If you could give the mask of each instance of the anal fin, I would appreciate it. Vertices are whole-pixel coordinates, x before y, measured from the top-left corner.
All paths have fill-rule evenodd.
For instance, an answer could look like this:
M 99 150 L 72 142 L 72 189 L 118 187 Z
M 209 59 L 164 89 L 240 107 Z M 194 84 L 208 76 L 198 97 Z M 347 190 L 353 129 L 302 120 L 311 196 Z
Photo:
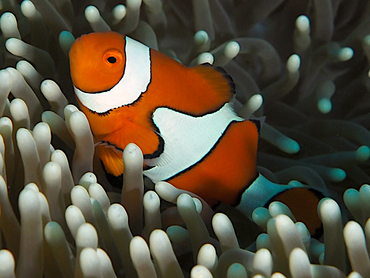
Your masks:
M 114 148 L 114 146 L 104 145 L 99 145 L 97 148 L 99 159 L 103 162 L 105 169 L 108 173 L 113 175 L 117 177 L 123 174 L 123 169 L 124 169 L 122 156 L 122 152 Z

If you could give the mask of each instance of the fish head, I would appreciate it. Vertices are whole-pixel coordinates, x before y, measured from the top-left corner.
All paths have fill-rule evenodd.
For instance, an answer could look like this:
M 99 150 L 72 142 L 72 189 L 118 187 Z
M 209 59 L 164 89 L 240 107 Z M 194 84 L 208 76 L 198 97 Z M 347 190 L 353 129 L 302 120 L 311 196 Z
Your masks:
M 99 32 L 83 35 L 74 41 L 69 53 L 70 61 L 70 70 L 72 79 L 74 86 L 82 91 L 89 93 L 94 93 L 108 90 L 116 85 L 123 75 L 125 66 L 125 37 L 122 35 L 115 32 Z

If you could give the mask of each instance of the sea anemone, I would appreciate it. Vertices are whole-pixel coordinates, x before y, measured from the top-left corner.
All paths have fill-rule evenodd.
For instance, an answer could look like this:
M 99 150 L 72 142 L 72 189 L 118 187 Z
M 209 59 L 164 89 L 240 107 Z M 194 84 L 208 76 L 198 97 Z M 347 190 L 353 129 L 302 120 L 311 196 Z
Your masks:
M 167 0 L 128 0 L 123 4 L 117 1 L 28 0 L 20 1 L 10 0 L 0 2 L 1 55 L 0 86 L 0 226 L 0 277 L 296 277 L 370 277 L 370 250 L 365 239 L 370 237 L 370 207 L 369 165 L 370 148 L 369 116 L 370 2 L 342 0 L 285 1 Z M 87 119 L 77 107 L 69 74 L 68 51 L 75 38 L 85 33 L 112 30 L 129 35 L 190 67 L 205 62 L 224 67 L 236 84 L 235 110 L 244 118 L 266 117 L 261 129 L 257 164 L 259 172 L 275 183 L 303 184 L 320 189 L 331 196 L 319 202 L 318 211 L 324 230 L 322 238 L 312 238 L 304 223 L 297 222 L 287 206 L 277 201 L 254 211 L 252 223 L 232 207 L 221 204 L 215 211 L 193 193 L 180 190 L 165 182 L 153 184 L 142 175 L 142 153 L 136 145 L 129 144 L 122 155 L 125 168 L 122 191 L 113 188 L 108 181 L 103 168 L 94 153 L 94 142 Z

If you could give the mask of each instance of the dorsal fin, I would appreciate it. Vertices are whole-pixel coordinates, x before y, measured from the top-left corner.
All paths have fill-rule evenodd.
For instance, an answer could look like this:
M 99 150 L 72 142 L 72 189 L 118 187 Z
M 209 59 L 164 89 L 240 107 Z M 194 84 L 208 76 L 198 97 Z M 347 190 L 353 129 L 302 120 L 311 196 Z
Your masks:
M 209 63 L 205 63 L 198 66 L 190 68 L 203 77 L 203 79 L 207 80 L 210 85 L 221 95 L 228 96 L 226 97 L 231 98 L 235 93 L 235 85 L 230 75 L 228 75 L 224 69 L 220 67 L 210 65 Z
M 231 93 L 234 95 L 235 93 L 235 84 L 232 78 L 225 70 L 225 69 L 219 66 L 214 66 L 208 63 L 204 63 L 200 65 L 203 66 L 212 68 L 218 72 L 222 74 L 222 75 L 227 81 L 230 88 Z

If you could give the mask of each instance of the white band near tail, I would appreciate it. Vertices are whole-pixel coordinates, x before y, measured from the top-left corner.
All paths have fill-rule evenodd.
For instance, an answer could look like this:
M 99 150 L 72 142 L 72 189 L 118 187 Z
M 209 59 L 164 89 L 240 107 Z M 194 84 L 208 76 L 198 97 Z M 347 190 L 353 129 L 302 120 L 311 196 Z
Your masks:
M 151 80 L 151 71 L 150 48 L 128 37 L 126 37 L 125 53 L 126 59 L 124 72 L 122 78 L 114 87 L 107 91 L 96 93 L 87 93 L 82 91 L 75 87 L 74 88 L 76 95 L 82 104 L 91 110 L 98 113 L 105 113 L 108 111 L 122 106 L 131 104 L 137 100 L 142 93 L 146 91 Z

